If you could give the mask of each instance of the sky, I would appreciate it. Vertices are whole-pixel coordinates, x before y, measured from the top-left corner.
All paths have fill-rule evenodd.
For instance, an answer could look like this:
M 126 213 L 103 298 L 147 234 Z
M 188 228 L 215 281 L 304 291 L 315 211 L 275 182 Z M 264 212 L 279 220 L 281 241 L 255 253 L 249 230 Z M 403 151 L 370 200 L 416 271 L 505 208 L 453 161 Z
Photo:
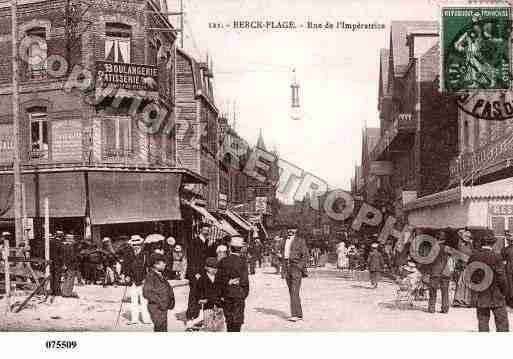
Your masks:
M 439 8 L 434 0 L 363 0 L 357 1 L 324 0 L 183 0 L 185 9 L 185 30 L 184 49 L 201 60 L 208 54 L 213 59 L 214 77 L 214 94 L 218 107 L 224 111 L 231 111 L 236 100 L 237 117 L 236 130 L 253 145 L 261 129 L 268 149 L 277 149 L 280 157 L 325 180 L 333 188 L 350 189 L 350 180 L 354 173 L 354 165 L 360 162 L 362 126 L 378 126 L 377 102 L 379 59 L 379 49 L 387 46 L 389 40 L 390 22 L 394 20 L 437 20 Z M 382 30 L 327 30 L 323 29 L 269 30 L 236 29 L 225 27 L 221 29 L 209 28 L 209 23 L 231 24 L 235 21 L 248 21 L 252 20 L 275 21 L 295 21 L 299 25 L 309 21 L 321 23 L 343 21 L 347 23 L 378 23 L 386 25 Z M 300 87 L 301 120 L 295 122 L 290 116 L 292 72 L 294 68 Z M 179 10 L 179 0 L 168 0 L 169 11 Z

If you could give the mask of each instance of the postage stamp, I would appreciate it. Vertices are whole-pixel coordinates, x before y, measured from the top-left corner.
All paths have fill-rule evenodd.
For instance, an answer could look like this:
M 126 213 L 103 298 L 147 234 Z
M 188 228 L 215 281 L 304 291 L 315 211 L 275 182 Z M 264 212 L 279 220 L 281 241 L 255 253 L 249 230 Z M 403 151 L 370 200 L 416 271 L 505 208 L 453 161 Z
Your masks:
M 442 91 L 449 92 L 459 92 L 485 90 L 505 90 L 510 88 L 511 80 L 511 7 L 483 6 L 463 6 L 459 7 L 449 6 L 443 6 L 441 10 L 440 30 L 441 46 L 440 86 Z

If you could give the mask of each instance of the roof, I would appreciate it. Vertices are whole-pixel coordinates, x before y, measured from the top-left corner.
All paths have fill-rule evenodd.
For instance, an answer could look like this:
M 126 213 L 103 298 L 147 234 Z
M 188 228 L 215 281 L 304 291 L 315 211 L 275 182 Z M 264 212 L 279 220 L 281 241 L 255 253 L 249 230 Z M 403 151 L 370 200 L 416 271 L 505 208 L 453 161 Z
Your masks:
M 394 72 L 396 76 L 401 75 L 407 68 L 409 61 L 409 49 L 407 45 L 407 35 L 411 33 L 430 33 L 434 31 L 438 32 L 438 23 L 435 21 L 392 21 L 391 24 L 391 40 L 390 38 L 391 53 L 393 57 Z
M 388 92 L 388 87 L 389 57 L 390 53 L 389 49 L 382 48 L 380 51 L 380 59 L 379 82 L 379 97 L 385 96 Z
M 256 147 L 265 151 L 267 150 L 265 145 L 262 133 L 262 132 L 260 129 L 259 136 L 257 142 Z

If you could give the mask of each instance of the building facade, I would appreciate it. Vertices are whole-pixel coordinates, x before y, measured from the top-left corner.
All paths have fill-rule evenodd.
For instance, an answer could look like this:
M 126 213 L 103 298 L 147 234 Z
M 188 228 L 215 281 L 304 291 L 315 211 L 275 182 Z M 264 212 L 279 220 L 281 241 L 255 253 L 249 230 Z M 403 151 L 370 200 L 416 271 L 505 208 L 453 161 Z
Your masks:
M 160 114 L 172 115 L 176 112 L 175 75 L 176 60 L 175 31 L 162 11 L 167 11 L 166 3 L 151 0 L 99 1 L 90 6 L 81 2 L 20 0 L 17 11 L 18 31 L 16 35 L 20 45 L 19 72 L 19 134 L 23 175 L 25 217 L 33 221 L 35 237 L 41 238 L 44 209 L 44 199 L 48 197 L 51 231 L 59 229 L 99 240 L 102 236 L 132 233 L 144 233 L 155 229 L 156 224 L 170 232 L 173 221 L 181 221 L 180 194 L 184 186 L 190 184 L 208 184 L 198 169 L 182 166 L 177 160 L 176 134 Z M 11 11 L 9 4 L 0 4 L 0 19 L 0 141 L 1 189 L 0 218 L 9 221 L 12 217 L 12 159 L 14 139 L 13 130 L 12 94 Z M 60 72 L 51 66 L 56 55 L 68 65 L 68 72 Z M 47 61 L 23 61 L 23 53 L 30 59 L 43 58 Z M 23 48 L 27 36 L 32 40 Z

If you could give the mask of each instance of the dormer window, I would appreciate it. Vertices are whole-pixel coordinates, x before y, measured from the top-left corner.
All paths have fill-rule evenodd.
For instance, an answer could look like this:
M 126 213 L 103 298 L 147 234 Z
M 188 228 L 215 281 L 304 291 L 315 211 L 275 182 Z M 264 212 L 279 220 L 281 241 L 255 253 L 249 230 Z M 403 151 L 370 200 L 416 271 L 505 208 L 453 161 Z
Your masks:
M 106 23 L 105 54 L 105 60 L 107 61 L 119 63 L 130 63 L 131 45 L 131 26 L 118 23 Z

